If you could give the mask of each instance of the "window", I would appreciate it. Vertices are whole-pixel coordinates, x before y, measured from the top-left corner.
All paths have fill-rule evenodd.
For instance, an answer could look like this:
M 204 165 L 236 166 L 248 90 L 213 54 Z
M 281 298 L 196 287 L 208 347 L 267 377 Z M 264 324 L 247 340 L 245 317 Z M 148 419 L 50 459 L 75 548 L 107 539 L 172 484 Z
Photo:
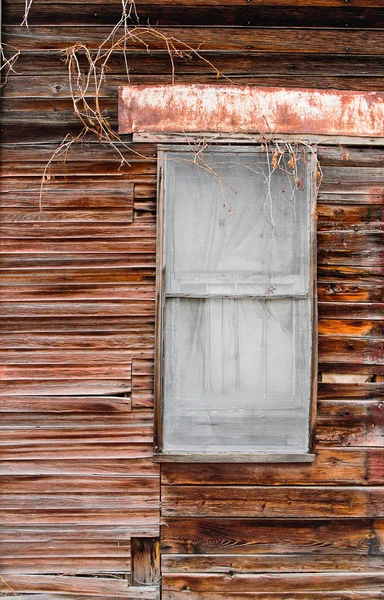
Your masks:
M 192 149 L 168 146 L 160 149 L 158 227 L 156 409 L 155 453 L 159 460 L 222 461 L 312 461 L 314 374 L 316 340 L 312 332 L 315 328 L 314 293 L 315 288 L 313 216 L 314 204 L 314 167 L 311 153 L 298 161 L 295 177 L 288 157 L 282 156 L 278 167 L 271 165 L 271 156 L 259 147 L 211 147 L 204 151 L 204 159 L 197 164 Z

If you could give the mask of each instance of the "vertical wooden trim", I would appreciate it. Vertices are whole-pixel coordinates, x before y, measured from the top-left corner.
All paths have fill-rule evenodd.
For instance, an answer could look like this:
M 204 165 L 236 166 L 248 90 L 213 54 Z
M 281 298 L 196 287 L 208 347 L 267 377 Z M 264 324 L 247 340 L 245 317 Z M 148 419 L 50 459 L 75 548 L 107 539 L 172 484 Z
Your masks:
M 155 337 L 155 383 L 154 394 L 155 398 L 154 413 L 154 455 L 159 454 L 162 449 L 162 418 L 163 412 L 162 408 L 163 394 L 163 300 L 164 279 L 163 258 L 164 208 L 164 170 L 165 154 L 164 150 L 158 149 L 157 197 L 157 226 L 156 249 L 156 314 Z
M 308 184 L 310 192 L 310 205 L 311 209 L 310 230 L 310 275 L 311 279 L 310 283 L 311 307 L 312 329 L 312 346 L 311 369 L 311 393 L 309 419 L 309 453 L 315 453 L 316 427 L 317 401 L 318 373 L 318 319 L 317 296 L 317 195 L 318 191 L 317 182 L 317 155 L 315 149 L 312 149 L 309 162 L 308 177 Z
M 151 586 L 159 584 L 160 580 L 160 540 L 157 538 L 131 538 L 131 586 Z

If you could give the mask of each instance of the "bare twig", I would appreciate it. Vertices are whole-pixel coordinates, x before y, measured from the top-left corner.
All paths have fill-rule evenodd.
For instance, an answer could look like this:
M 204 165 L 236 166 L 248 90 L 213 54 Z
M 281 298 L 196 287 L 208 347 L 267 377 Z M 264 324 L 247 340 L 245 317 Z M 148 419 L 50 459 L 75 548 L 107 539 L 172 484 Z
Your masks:
M 33 1 L 34 0 L 25 0 L 25 8 L 23 20 L 21 24 L 21 26 L 26 26 L 27 28 L 29 27 L 28 23 L 28 19 L 31 8 Z
M 0 44 L 0 71 L 4 71 L 2 79 L 1 87 L 7 83 L 8 79 L 10 73 L 15 73 L 14 65 L 18 58 L 20 54 L 20 50 L 18 50 L 12 46 L 5 44 Z M 13 54 L 8 58 L 6 57 L 5 50 L 4 52 L 5 47 L 10 49 Z

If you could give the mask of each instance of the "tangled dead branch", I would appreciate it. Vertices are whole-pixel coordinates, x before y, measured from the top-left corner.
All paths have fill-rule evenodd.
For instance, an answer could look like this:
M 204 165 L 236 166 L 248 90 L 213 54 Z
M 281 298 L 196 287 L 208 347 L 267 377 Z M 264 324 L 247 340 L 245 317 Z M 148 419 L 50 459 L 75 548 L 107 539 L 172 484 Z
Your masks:
M 109 69 L 109 63 L 112 56 L 123 53 L 127 76 L 129 81 L 129 60 L 127 45 L 139 47 L 150 53 L 153 40 L 165 48 L 169 57 L 172 80 L 173 83 L 175 79 L 175 59 L 196 57 L 210 67 L 218 77 L 223 77 L 230 82 L 229 78 L 224 75 L 205 57 L 200 52 L 200 47 L 196 48 L 174 37 L 165 35 L 162 31 L 148 26 L 138 26 L 130 27 L 127 20 L 137 16 L 134 3 L 130 2 L 128 7 L 128 0 L 124 0 L 124 9 L 122 18 L 109 35 L 96 51 L 91 51 L 86 44 L 79 42 L 65 50 L 64 55 L 68 70 L 70 92 L 74 111 L 82 126 L 80 133 L 76 135 L 68 134 L 56 149 L 45 166 L 41 182 L 40 199 L 40 205 L 45 184 L 52 179 L 51 169 L 54 162 L 61 159 L 65 161 L 67 155 L 72 145 L 82 142 L 86 136 L 94 136 L 101 144 L 112 146 L 122 165 L 129 163 L 123 153 L 124 148 L 141 156 L 125 143 L 116 131 L 112 127 L 108 116 L 101 106 L 101 91 Z M 123 33 L 115 40 L 116 33 L 123 27 Z
M 40 189 L 40 211 L 42 207 L 42 199 L 45 185 L 53 179 L 52 166 L 61 160 L 64 164 L 72 146 L 92 137 L 102 144 L 113 148 L 121 166 L 130 164 L 125 154 L 126 150 L 139 156 L 145 158 L 124 141 L 114 129 L 107 114 L 101 106 L 102 89 L 110 67 L 111 58 L 117 55 L 123 56 L 128 82 L 130 78 L 129 53 L 131 49 L 141 49 L 150 54 L 152 47 L 165 49 L 169 58 L 172 84 L 176 80 L 176 59 L 191 59 L 193 56 L 210 68 L 217 77 L 226 79 L 230 83 L 234 83 L 212 63 L 201 51 L 201 44 L 196 47 L 172 36 L 166 35 L 162 30 L 149 26 L 140 26 L 139 19 L 134 0 L 122 0 L 122 15 L 109 34 L 96 50 L 91 50 L 84 42 L 78 42 L 64 50 L 64 56 L 68 71 L 69 87 L 74 113 L 81 123 L 81 130 L 77 135 L 67 134 L 53 153 L 43 170 Z M 260 131 L 260 142 L 267 155 L 270 168 L 270 177 L 275 170 L 283 168 L 294 178 L 294 188 L 299 189 L 302 184 L 298 175 L 297 163 L 305 154 L 304 150 L 314 152 L 314 147 L 305 142 L 285 143 L 276 142 L 270 134 Z M 194 163 L 209 172 L 210 168 L 204 160 L 204 151 L 207 143 L 205 140 L 196 150 L 191 147 Z M 28 25 L 28 16 L 33 0 L 26 0 L 23 24 Z M 220 185 L 225 204 L 225 182 L 220 179 Z M 318 164 L 317 175 L 317 182 L 320 186 L 322 174 Z M 285 161 L 288 153 L 288 163 Z
M 10 73 L 15 73 L 14 66 L 20 54 L 20 50 L 6 44 L 0 44 L 0 71 L 2 75 L 2 79 L 1 86 L 2 87 L 7 83 L 8 79 Z M 10 55 L 8 58 L 5 52 L 5 48 L 10 49 Z

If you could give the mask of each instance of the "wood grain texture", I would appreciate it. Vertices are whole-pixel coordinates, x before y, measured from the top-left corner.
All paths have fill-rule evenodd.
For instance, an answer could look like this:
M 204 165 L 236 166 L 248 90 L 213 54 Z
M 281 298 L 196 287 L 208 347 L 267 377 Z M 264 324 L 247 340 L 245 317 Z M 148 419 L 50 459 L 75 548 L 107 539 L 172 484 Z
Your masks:
M 3 89 L 0 206 L 0 378 L 0 499 L 1 593 L 36 600 L 77 600 L 135 598 L 158 599 L 158 590 L 127 586 L 131 565 L 131 538 L 151 540 L 159 535 L 160 467 L 152 462 L 152 439 L 156 225 L 156 144 L 132 144 L 139 156 L 119 146 L 131 166 L 121 165 L 112 149 L 91 142 L 71 148 L 64 165 L 57 160 L 39 212 L 39 190 L 42 170 L 63 136 L 81 130 L 73 114 L 62 49 L 80 39 L 93 48 L 109 33 L 121 10 L 120 0 L 33 2 L 29 29 L 20 27 L 25 0 L 4 0 L 5 40 L 21 49 L 16 71 Z M 317 153 L 325 176 L 318 197 L 318 280 L 320 351 L 320 371 L 337 377 L 319 382 L 316 457 L 312 464 L 165 464 L 161 465 L 163 506 L 162 547 L 163 600 L 292 600 L 292 595 L 311 600 L 377 600 L 383 596 L 383 501 L 384 470 L 382 353 L 384 280 L 382 266 L 384 183 L 384 152 L 379 148 L 362 147 L 319 146 Z M 208 0 L 135 0 L 141 20 L 193 45 L 235 84 L 383 91 L 383 0 Z M 129 59 L 132 83 L 170 83 L 171 65 L 163 44 L 150 52 L 135 45 Z M 101 94 L 102 107 L 115 127 L 117 86 L 126 83 L 124 55 L 113 56 Z M 186 83 L 221 82 L 208 64 L 187 56 L 175 59 L 176 81 Z M 367 379 L 353 384 L 352 376 Z

